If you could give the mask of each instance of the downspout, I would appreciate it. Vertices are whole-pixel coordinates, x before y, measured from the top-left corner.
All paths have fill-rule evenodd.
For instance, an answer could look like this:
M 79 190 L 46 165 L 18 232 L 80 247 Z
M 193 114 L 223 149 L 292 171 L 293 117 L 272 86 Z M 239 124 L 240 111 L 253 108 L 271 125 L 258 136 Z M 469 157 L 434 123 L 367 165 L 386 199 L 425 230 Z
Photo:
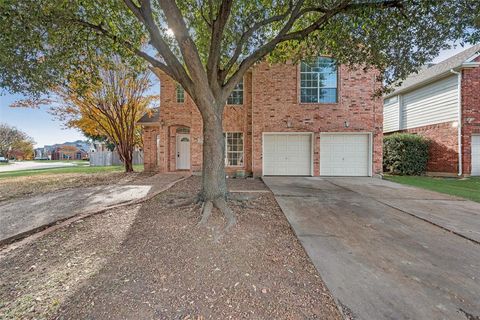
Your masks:
M 450 72 L 457 75 L 458 77 L 458 82 L 457 86 L 458 94 L 458 159 L 459 163 L 458 170 L 458 176 L 462 176 L 463 172 L 463 167 L 462 163 L 463 161 L 462 134 L 462 112 L 461 93 L 461 89 L 462 75 L 460 70 L 460 72 L 456 71 L 453 69 L 451 69 Z

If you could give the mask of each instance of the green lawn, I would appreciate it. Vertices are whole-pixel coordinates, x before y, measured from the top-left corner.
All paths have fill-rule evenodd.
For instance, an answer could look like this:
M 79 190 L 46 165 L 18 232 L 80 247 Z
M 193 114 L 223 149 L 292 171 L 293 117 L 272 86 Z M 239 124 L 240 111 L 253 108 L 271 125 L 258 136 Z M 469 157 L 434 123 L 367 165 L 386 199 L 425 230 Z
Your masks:
M 79 166 L 58 168 L 37 169 L 33 170 L 22 170 L 0 173 L 0 179 L 12 177 L 16 177 L 36 175 L 45 174 L 53 174 L 76 173 L 86 173 L 111 172 L 119 172 L 124 170 L 124 166 L 96 166 L 92 167 L 88 166 L 80 165 Z M 143 165 L 134 165 L 134 171 L 143 171 Z
M 60 162 L 69 163 L 73 163 L 79 165 L 89 165 L 89 161 L 81 160 L 32 160 L 36 163 L 52 163 Z
M 384 179 L 399 183 L 413 186 L 430 190 L 455 196 L 461 197 L 478 202 L 480 202 L 480 178 L 476 177 L 472 178 L 464 178 L 460 179 L 456 178 L 442 178 L 436 177 L 414 176 L 394 176 L 386 175 Z
M 0 166 L 3 165 L 8 165 L 11 163 L 7 162 L 0 162 Z

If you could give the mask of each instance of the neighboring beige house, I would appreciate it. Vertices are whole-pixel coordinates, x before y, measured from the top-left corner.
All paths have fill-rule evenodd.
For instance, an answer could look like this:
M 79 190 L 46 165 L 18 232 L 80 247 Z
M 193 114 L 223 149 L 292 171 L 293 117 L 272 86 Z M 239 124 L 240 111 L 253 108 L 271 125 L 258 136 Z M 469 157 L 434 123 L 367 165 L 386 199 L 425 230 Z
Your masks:
M 424 69 L 406 79 L 399 88 L 385 97 L 383 110 L 384 118 L 383 127 L 385 135 L 395 132 L 407 132 L 423 135 L 431 140 L 430 157 L 427 167 L 427 172 L 434 175 L 480 175 L 480 43 L 437 64 Z

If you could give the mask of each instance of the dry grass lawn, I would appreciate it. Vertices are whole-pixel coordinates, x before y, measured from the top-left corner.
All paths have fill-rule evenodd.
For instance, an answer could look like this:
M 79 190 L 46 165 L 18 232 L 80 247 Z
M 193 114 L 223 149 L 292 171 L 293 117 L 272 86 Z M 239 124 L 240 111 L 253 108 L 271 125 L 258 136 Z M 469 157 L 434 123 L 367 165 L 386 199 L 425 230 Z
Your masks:
M 27 176 L 11 177 L 0 179 L 0 201 L 2 201 L 45 193 L 67 188 L 84 187 L 113 184 L 116 183 L 133 181 L 139 178 L 144 178 L 150 174 L 137 172 L 128 174 L 123 172 L 99 172 L 97 173 L 79 173 L 47 174 Z

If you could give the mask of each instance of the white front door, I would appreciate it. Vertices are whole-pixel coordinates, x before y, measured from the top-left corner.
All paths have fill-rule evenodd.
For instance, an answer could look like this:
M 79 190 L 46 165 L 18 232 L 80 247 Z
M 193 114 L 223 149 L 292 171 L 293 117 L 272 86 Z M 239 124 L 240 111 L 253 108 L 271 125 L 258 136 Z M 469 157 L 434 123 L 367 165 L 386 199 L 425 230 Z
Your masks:
M 471 138 L 471 175 L 474 176 L 480 176 L 480 135 L 472 135 Z
M 369 152 L 370 138 L 369 134 L 361 134 L 344 133 L 332 134 L 322 133 L 320 137 L 320 175 L 331 176 L 369 176 L 370 157 Z
M 263 175 L 282 175 L 305 176 L 310 176 L 312 164 L 311 133 L 277 134 L 265 133 L 263 139 Z
M 190 169 L 190 134 L 177 134 L 176 137 L 176 168 L 180 170 L 186 170 Z

